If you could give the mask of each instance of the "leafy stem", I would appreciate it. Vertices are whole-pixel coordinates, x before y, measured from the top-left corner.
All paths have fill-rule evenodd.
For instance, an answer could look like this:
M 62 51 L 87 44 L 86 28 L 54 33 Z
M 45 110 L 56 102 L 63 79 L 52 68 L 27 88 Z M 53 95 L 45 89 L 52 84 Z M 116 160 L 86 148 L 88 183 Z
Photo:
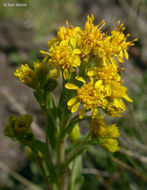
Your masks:
M 35 150 L 35 157 L 38 163 L 39 167 L 41 171 L 44 182 L 45 183 L 48 190 L 53 190 L 53 189 L 46 175 L 45 169 L 43 165 L 43 163 L 41 159 Z
M 83 147 L 88 141 L 90 138 L 90 134 L 89 134 L 87 135 L 86 135 L 82 142 L 76 146 L 76 148 L 67 155 L 66 160 L 67 160 L 64 166 L 65 169 L 66 167 L 70 162 L 71 161 L 72 161 L 75 156 L 80 152 Z

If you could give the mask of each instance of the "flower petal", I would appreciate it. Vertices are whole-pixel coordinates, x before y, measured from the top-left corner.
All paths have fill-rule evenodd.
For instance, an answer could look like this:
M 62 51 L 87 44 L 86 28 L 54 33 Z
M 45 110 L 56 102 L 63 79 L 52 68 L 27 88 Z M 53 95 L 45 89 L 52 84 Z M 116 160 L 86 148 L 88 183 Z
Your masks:
M 67 80 L 69 77 L 69 73 L 67 69 L 66 68 L 63 72 L 64 79 Z
M 102 84 L 102 80 L 98 80 L 95 84 L 95 88 L 98 89 Z
M 129 55 L 128 53 L 125 49 L 124 51 L 124 56 L 128 61 Z
M 65 86 L 65 88 L 73 90 L 77 90 L 78 88 L 79 87 L 71 83 L 66 83 Z
M 112 57 L 110 57 L 110 60 L 113 66 L 116 68 L 118 67 L 118 65 L 114 58 Z
M 79 49 L 74 49 L 73 52 L 75 54 L 80 54 L 81 52 L 81 50 Z
M 74 78 L 79 81 L 84 83 L 85 85 L 86 82 L 83 77 L 77 76 Z
M 51 55 L 49 53 L 41 50 L 40 53 L 44 54 L 45 55 Z
M 94 70 L 89 70 L 87 73 L 88 76 L 94 76 L 95 72 Z
M 78 97 L 74 97 L 70 99 L 67 103 L 68 106 L 71 106 L 76 102 L 77 98 Z
M 78 103 L 73 106 L 71 110 L 72 113 L 76 112 L 78 110 L 80 103 L 79 101 Z
M 128 102 L 133 102 L 133 101 L 126 93 L 124 97 Z

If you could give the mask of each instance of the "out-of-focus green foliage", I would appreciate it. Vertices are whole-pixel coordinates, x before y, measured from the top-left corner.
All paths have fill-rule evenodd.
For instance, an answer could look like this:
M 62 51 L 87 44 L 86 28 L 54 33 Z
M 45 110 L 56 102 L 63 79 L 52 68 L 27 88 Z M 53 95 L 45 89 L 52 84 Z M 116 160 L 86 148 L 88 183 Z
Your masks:
M 0 8 L 0 19 L 11 19 L 24 20 L 29 23 L 28 24 L 36 29 L 36 38 L 39 42 L 43 37 L 44 36 L 49 34 L 52 32 L 54 33 L 58 27 L 61 23 L 65 23 L 65 19 L 72 20 L 72 23 L 76 22 L 77 24 L 78 14 L 78 7 L 76 7 L 76 1 L 68 0 L 44 0 L 40 2 L 39 0 L 33 1 L 27 0 L 19 1 L 20 4 L 21 3 L 26 3 L 28 7 L 18 7 L 14 6 L 13 8 L 11 7 L 4 7 L 3 4 L 7 1 L 3 0 L 2 0 Z M 19 2 L 16 0 L 9 0 L 8 4 L 9 3 L 14 3 Z

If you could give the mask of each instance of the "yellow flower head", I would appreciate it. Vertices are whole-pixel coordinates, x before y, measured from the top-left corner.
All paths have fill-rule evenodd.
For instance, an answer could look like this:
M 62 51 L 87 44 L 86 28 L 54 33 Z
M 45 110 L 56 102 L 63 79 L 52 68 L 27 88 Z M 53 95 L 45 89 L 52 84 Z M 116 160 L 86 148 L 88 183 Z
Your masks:
M 111 99 L 119 98 L 117 99 L 123 98 L 127 100 L 128 102 L 132 102 L 132 100 L 133 99 L 129 98 L 130 97 L 126 94 L 127 88 L 125 87 L 120 83 L 116 81 L 117 82 L 113 81 L 111 84 Z
M 118 127 L 117 128 L 116 124 L 115 124 L 108 126 L 106 124 L 104 120 L 104 119 L 103 115 L 98 115 L 97 117 L 91 120 L 90 125 L 90 132 L 92 136 L 92 138 L 100 140 L 98 141 L 100 145 L 107 149 L 107 150 L 111 152 L 115 152 L 115 151 L 119 150 L 118 143 L 116 139 L 117 138 L 121 135 L 120 134 Z
M 102 110 L 113 117 L 121 117 L 120 113 L 124 112 L 126 109 L 126 107 L 123 101 L 120 99 L 115 98 L 114 100 L 113 98 L 113 101 L 108 102 L 105 108 L 105 109 Z
M 91 81 L 87 83 L 86 82 L 82 77 L 77 76 L 76 79 L 84 83 L 83 84 L 81 87 L 79 87 L 75 85 L 70 83 L 66 83 L 65 87 L 68 89 L 75 90 L 77 90 L 77 96 L 69 100 L 67 104 L 71 112 L 76 112 L 79 107 L 80 103 L 82 106 L 82 108 L 80 112 L 79 113 L 79 117 L 82 118 L 84 117 L 85 110 L 91 110 L 92 114 L 92 117 L 95 117 L 97 114 L 97 108 L 100 107 L 105 108 L 105 106 L 107 103 L 107 101 L 105 97 L 107 96 L 107 94 L 103 86 L 101 81 L 96 81 L 98 82 L 94 83 Z
M 42 52 L 47 55 L 48 55 L 49 59 L 48 60 L 50 67 L 51 70 L 56 69 L 58 70 L 58 76 L 60 75 L 60 71 L 64 70 L 63 71 L 63 75 L 65 79 L 68 79 L 69 75 L 69 72 L 74 72 L 76 67 L 78 67 L 81 63 L 80 56 L 78 55 L 82 52 L 79 49 L 75 48 L 76 44 L 75 40 L 73 39 L 69 40 L 71 41 L 65 40 L 63 40 L 58 44 L 53 45 L 49 50 L 49 52 Z
M 113 116 L 118 116 L 121 112 L 125 111 L 125 105 L 121 99 L 123 98 L 130 102 L 132 102 L 132 101 L 126 93 L 127 89 L 127 88 L 122 85 L 122 83 L 120 75 L 118 73 L 118 68 L 112 64 L 106 65 L 103 64 L 98 67 L 92 67 L 88 70 L 87 74 L 91 79 L 93 81 L 101 80 L 104 87 L 107 92 L 108 98 L 107 96 L 108 103 L 104 110 L 108 113 Z
M 99 115 L 95 118 L 91 119 L 90 126 L 89 125 L 90 132 L 93 138 L 96 138 L 102 136 L 106 133 L 106 125 L 103 115 Z
M 127 39 L 130 35 L 131 34 L 127 34 L 125 37 L 125 34 L 122 32 L 126 29 L 125 28 L 122 23 L 121 25 L 119 20 L 114 30 L 111 32 L 111 36 L 112 44 L 115 44 L 113 45 L 118 46 L 118 51 L 117 49 L 115 53 L 118 54 L 120 51 L 122 55 L 121 55 L 120 57 L 121 58 L 121 56 L 124 57 L 125 57 L 127 60 L 129 56 L 128 55 L 127 51 L 126 51 L 129 46 L 133 46 L 134 44 L 133 42 L 137 41 L 137 39 L 135 39 L 131 41 L 127 41 Z M 117 56 L 118 58 L 119 59 L 119 55 Z
M 107 65 L 102 64 L 102 66 L 101 64 L 98 68 L 97 66 L 91 67 L 89 68 L 87 74 L 93 81 L 102 80 L 104 84 L 109 84 L 113 82 L 111 81 L 116 81 L 121 82 L 121 78 L 119 74 L 118 73 L 118 67 L 115 66 L 111 64 Z
M 107 127 L 107 131 L 105 135 L 105 139 L 106 137 L 109 138 L 117 138 L 121 135 L 120 134 L 118 127 L 117 128 L 116 124 L 112 124 L 114 125 L 111 125 Z
M 21 65 L 20 68 L 15 71 L 14 74 L 21 82 L 31 87 L 33 86 L 34 81 L 35 77 L 35 73 L 34 70 L 31 69 L 28 65 L 29 64 L 24 64 L 26 65 Z
M 74 28 L 71 24 L 69 27 L 68 21 L 66 21 L 67 27 L 66 29 L 64 26 L 59 28 L 59 32 L 58 30 L 57 35 L 58 39 L 62 41 L 63 40 L 70 40 L 71 38 L 75 38 L 75 39 L 79 37 L 77 36 L 79 36 L 81 32 L 81 28 L 80 27 L 76 27 Z
M 118 141 L 115 139 L 102 139 L 100 142 L 101 146 L 103 147 L 110 152 L 115 152 L 121 149 L 119 147 L 118 145 Z
M 109 64 L 109 62 L 116 64 L 114 57 L 116 57 L 121 64 L 123 62 L 124 56 L 127 60 L 128 58 L 127 48 L 134 45 L 133 41 L 134 42 L 138 40 L 136 39 L 135 39 L 131 41 L 126 41 L 130 34 L 129 34 L 125 36 L 123 32 L 125 30 L 125 26 L 124 28 L 122 23 L 120 26 L 120 21 L 118 21 L 118 22 L 114 30 L 114 31 L 111 32 L 111 36 L 106 36 L 95 46 L 94 51 L 94 55 L 98 56 L 96 57 L 102 60 L 105 64 Z
M 92 119 L 90 123 L 90 131 L 93 137 L 95 138 L 99 137 L 108 138 L 118 138 L 120 135 L 118 127 L 115 125 L 117 124 L 115 124 L 108 126 L 107 126 L 103 115 L 98 115 L 97 117 Z
M 98 42 L 103 39 L 103 33 L 101 32 L 101 28 L 105 25 L 104 20 L 99 23 L 100 24 L 96 25 L 93 24 L 94 18 L 93 14 L 90 18 L 88 15 L 84 30 L 82 31 L 80 36 L 79 38 L 78 45 L 81 50 L 83 54 L 83 57 L 89 54 L 93 48 L 98 44 L 96 43 L 100 43 Z

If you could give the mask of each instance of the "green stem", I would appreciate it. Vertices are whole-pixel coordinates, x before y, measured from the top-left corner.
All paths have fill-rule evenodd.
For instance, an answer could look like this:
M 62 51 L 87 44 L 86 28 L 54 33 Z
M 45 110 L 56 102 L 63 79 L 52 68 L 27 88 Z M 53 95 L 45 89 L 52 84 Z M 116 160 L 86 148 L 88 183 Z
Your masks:
M 51 111 L 49 110 L 51 109 L 46 109 L 46 114 L 49 115 L 49 116 L 51 119 L 52 120 L 55 131 L 57 132 L 57 127 L 56 122 Z
M 46 124 L 45 131 L 45 135 L 46 141 L 47 151 L 49 162 L 51 169 L 53 177 L 57 179 L 57 176 L 55 170 L 54 164 L 51 158 L 50 150 L 50 146 L 49 141 L 47 130 L 47 126 Z
M 59 190 L 65 190 L 66 188 L 66 173 L 64 169 L 63 171 L 63 166 L 65 162 L 65 148 L 64 150 L 65 146 L 64 148 L 65 141 L 64 139 L 60 139 L 59 141 L 57 153 L 58 163 L 59 171 L 60 175 L 60 179 Z
M 74 116 L 70 121 L 68 121 L 64 128 L 63 132 L 62 133 L 62 137 L 64 137 L 69 131 L 70 133 L 70 129 L 71 131 L 74 125 L 75 124 L 81 122 L 79 121 L 87 120 L 91 117 L 87 116 L 83 117 L 85 118 L 79 119 L 79 115 Z
M 53 162 L 51 158 L 50 149 L 48 136 L 46 134 L 46 138 L 47 152 L 49 161 L 51 169 L 53 173 L 53 176 L 56 177 L 56 173 L 54 169 L 55 169 Z
M 73 151 L 69 153 L 66 159 L 67 161 L 66 160 L 66 165 L 65 166 L 68 164 L 73 157 L 74 156 L 80 151 L 84 144 L 85 145 L 86 144 L 90 137 L 90 134 L 88 134 L 84 139 Z
M 72 186 L 72 176 L 75 165 L 76 161 L 74 159 L 73 163 L 70 173 L 68 184 L 68 190 L 71 190 Z
M 40 158 L 37 154 L 36 152 L 36 158 L 39 166 L 42 173 L 42 175 L 44 182 L 45 183 L 48 190 L 53 190 L 51 185 L 49 181 L 48 180 L 47 176 L 46 176 L 44 167 L 42 162 Z

